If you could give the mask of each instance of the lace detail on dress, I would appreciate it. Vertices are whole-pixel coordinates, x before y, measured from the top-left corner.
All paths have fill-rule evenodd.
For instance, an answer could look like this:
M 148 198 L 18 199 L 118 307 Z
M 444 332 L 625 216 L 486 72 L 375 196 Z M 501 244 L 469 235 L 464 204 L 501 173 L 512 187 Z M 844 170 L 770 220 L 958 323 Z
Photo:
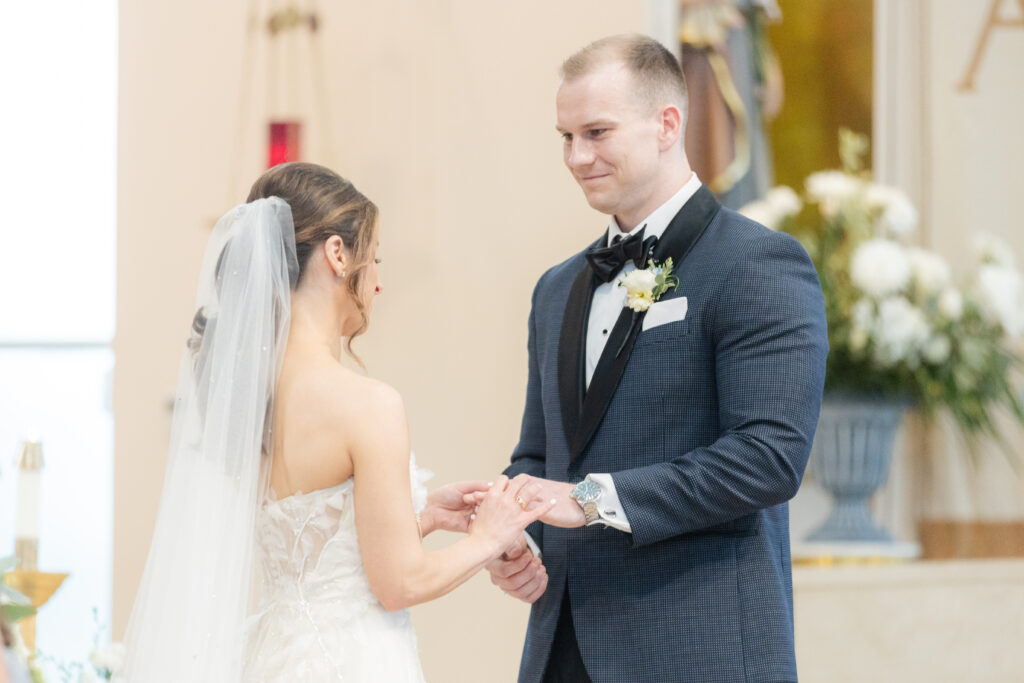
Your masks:
M 385 612 L 371 590 L 362 565 L 355 522 L 352 478 L 337 486 L 266 501 L 257 519 L 257 540 L 262 554 L 263 586 L 259 612 L 252 617 L 245 681 L 293 680 L 340 680 L 422 681 L 414 635 L 406 611 Z M 416 466 L 414 455 L 410 456 L 411 492 L 417 513 L 425 507 L 427 494 L 424 484 L 433 474 Z M 402 672 L 396 676 L 373 676 L 383 672 L 382 667 Z M 388 662 L 373 661 L 377 645 Z

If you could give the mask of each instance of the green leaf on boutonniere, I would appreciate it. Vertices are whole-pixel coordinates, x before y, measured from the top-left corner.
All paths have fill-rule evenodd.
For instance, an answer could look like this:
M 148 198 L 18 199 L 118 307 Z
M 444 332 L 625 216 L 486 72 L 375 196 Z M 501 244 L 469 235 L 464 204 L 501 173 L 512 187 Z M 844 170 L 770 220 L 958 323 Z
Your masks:
M 673 270 L 673 261 L 669 257 L 660 268 L 660 272 L 656 272 L 655 283 L 652 294 L 655 301 L 666 292 L 678 286 L 678 278 L 675 277 Z M 658 268 L 652 260 L 650 267 L 657 270 Z

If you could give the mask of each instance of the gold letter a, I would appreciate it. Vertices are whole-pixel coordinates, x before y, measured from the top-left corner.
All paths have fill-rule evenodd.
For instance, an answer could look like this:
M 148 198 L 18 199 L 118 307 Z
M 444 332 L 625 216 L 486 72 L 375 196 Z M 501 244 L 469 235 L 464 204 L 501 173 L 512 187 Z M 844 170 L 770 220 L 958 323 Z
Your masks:
M 973 91 L 975 78 L 985 49 L 995 27 L 1015 27 L 1024 28 L 1024 0 L 1017 0 L 1021 8 L 1021 18 L 1015 19 L 1000 17 L 998 11 L 1003 0 L 992 0 L 986 23 L 983 29 L 967 72 L 957 88 L 962 91 Z

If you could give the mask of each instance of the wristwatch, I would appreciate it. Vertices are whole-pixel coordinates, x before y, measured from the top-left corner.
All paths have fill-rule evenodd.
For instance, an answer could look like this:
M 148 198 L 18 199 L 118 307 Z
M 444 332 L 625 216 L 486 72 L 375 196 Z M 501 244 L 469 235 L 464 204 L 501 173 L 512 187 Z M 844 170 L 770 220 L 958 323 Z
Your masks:
M 570 495 L 583 509 L 587 525 L 600 520 L 597 506 L 597 502 L 600 498 L 603 492 L 602 488 L 595 481 L 585 480 L 578 483 L 573 490 Z

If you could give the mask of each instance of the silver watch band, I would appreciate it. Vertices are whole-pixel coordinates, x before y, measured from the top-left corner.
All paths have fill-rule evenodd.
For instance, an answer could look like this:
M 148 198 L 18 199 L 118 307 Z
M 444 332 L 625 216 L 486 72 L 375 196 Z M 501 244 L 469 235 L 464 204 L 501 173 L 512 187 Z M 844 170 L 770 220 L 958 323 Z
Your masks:
M 596 522 L 600 520 L 600 516 L 598 510 L 597 502 L 589 502 L 583 505 L 583 510 L 585 515 L 586 523 L 589 524 Z

